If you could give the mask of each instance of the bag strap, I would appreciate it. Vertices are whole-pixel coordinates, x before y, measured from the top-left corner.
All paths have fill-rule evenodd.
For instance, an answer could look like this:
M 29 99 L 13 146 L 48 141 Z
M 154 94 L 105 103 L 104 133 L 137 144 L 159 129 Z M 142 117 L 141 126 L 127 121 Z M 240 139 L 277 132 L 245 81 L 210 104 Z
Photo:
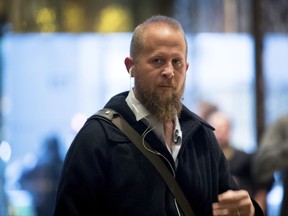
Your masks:
M 123 119 L 115 110 L 105 108 L 98 111 L 95 115 L 101 116 L 108 119 L 122 131 L 136 146 L 147 158 L 154 166 L 161 175 L 165 182 L 176 199 L 179 205 L 185 216 L 193 216 L 195 215 L 192 209 L 183 192 L 167 167 L 160 158 L 159 156 L 151 152 L 147 151 L 143 145 L 142 141 L 142 137 L 129 125 L 125 119 Z M 152 147 L 144 140 L 146 147 Z

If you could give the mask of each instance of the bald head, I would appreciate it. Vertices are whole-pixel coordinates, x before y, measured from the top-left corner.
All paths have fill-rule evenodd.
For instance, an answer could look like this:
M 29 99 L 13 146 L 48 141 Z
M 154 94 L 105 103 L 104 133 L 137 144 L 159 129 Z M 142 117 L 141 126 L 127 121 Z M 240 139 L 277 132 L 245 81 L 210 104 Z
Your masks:
M 187 54 L 187 49 L 188 49 L 187 45 L 187 41 L 182 27 L 180 23 L 176 20 L 170 17 L 158 15 L 157 16 L 153 16 L 148 19 L 141 24 L 136 27 L 134 32 L 132 38 L 130 46 L 130 56 L 135 59 L 138 57 L 138 56 L 143 50 L 145 46 L 145 42 L 148 38 L 146 34 L 149 31 L 145 31 L 149 28 L 157 26 L 162 28 L 164 27 L 172 29 L 179 32 L 183 37 L 183 40 L 185 40 L 186 48 L 186 56 Z

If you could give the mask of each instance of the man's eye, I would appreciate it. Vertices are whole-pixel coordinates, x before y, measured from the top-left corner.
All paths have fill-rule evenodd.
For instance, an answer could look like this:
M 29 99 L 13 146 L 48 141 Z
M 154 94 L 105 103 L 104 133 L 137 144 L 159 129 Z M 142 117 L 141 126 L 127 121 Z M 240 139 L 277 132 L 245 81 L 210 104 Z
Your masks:
M 182 65 L 182 60 L 178 59 L 174 59 L 176 60 L 173 60 L 173 65 L 175 65 L 177 67 L 181 67 Z
M 160 59 L 155 59 L 154 58 L 153 63 L 157 64 L 161 64 L 163 61 Z

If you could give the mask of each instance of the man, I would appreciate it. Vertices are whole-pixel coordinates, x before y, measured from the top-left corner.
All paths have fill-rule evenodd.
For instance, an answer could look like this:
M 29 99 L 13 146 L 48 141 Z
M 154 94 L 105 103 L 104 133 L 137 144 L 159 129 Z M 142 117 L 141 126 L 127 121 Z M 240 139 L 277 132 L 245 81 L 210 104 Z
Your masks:
M 131 43 L 130 56 L 125 59 L 126 68 L 134 79 L 134 88 L 129 92 L 124 92 L 112 97 L 105 107 L 116 111 L 150 144 L 153 149 L 149 149 L 143 144 L 146 149 L 158 155 L 165 163 L 181 187 L 196 215 L 262 215 L 262 211 L 256 202 L 252 201 L 247 191 L 238 189 L 229 172 L 226 159 L 216 141 L 212 128 L 191 112 L 181 103 L 188 66 L 187 59 L 187 42 L 181 26 L 176 20 L 163 16 L 153 16 L 137 27 L 134 32 Z M 75 138 L 68 152 L 60 181 L 54 216 L 95 215 L 99 214 L 104 215 L 147 216 L 184 215 L 177 202 L 157 171 L 147 159 L 124 134 L 109 122 L 95 119 L 87 122 Z
M 60 151 L 60 140 L 57 135 L 47 136 L 44 141 L 41 147 L 41 151 L 39 153 L 36 164 L 32 167 L 24 170 L 20 177 L 19 181 L 19 185 L 21 189 L 25 190 L 31 194 L 34 208 L 35 216 L 50 216 L 53 214 L 53 210 L 56 197 L 56 191 L 57 185 L 63 162 Z
M 231 128 L 231 123 L 229 117 L 224 114 L 223 112 L 219 111 L 215 111 L 208 116 L 207 121 L 210 124 L 215 128 L 215 135 L 218 142 L 224 154 L 229 162 L 230 171 L 234 178 L 236 182 L 242 189 L 246 189 L 251 194 L 253 194 L 253 187 L 254 187 L 252 178 L 251 173 L 251 168 L 250 164 L 251 164 L 252 155 L 239 150 L 233 147 L 230 142 Z
M 2 159 L 0 153 L 0 215 L 8 215 L 8 206 L 9 208 L 8 202 L 8 198 L 5 189 L 5 163 Z M 0 144 L 0 149 L 1 147 L 1 142 Z
M 260 145 L 259 149 L 254 159 L 253 168 L 253 173 L 259 184 L 268 184 L 274 180 L 274 173 L 278 171 L 280 174 L 283 185 L 283 196 L 281 201 L 280 216 L 287 216 L 288 214 L 288 158 L 288 113 L 285 113 L 277 118 L 272 124 L 267 127 L 263 134 L 261 138 Z

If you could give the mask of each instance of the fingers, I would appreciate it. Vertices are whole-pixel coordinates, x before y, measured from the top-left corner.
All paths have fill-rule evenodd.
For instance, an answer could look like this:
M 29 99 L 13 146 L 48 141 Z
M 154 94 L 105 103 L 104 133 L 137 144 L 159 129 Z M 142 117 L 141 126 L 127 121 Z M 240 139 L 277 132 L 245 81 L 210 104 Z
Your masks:
M 228 190 L 222 194 L 218 195 L 218 202 L 225 206 L 230 205 L 239 205 L 240 202 L 248 199 L 249 202 L 250 198 L 250 197 L 247 191 L 243 190 L 236 191 Z
M 213 215 L 215 216 L 220 215 L 218 216 L 225 215 L 234 215 L 238 216 L 241 215 L 250 216 L 254 215 L 255 210 L 253 204 L 247 191 L 243 190 L 235 191 L 230 190 L 228 191 L 223 193 L 218 196 L 218 201 L 217 203 L 213 203 L 212 207 L 213 209 Z
M 239 216 L 239 214 L 241 215 L 240 211 L 239 211 L 236 206 L 236 208 L 231 206 L 227 207 L 224 207 L 218 203 L 213 203 L 213 216 L 229 216 L 227 215 L 231 216 L 236 215 L 234 216 Z M 241 214 L 244 215 L 244 214 L 245 213 Z

